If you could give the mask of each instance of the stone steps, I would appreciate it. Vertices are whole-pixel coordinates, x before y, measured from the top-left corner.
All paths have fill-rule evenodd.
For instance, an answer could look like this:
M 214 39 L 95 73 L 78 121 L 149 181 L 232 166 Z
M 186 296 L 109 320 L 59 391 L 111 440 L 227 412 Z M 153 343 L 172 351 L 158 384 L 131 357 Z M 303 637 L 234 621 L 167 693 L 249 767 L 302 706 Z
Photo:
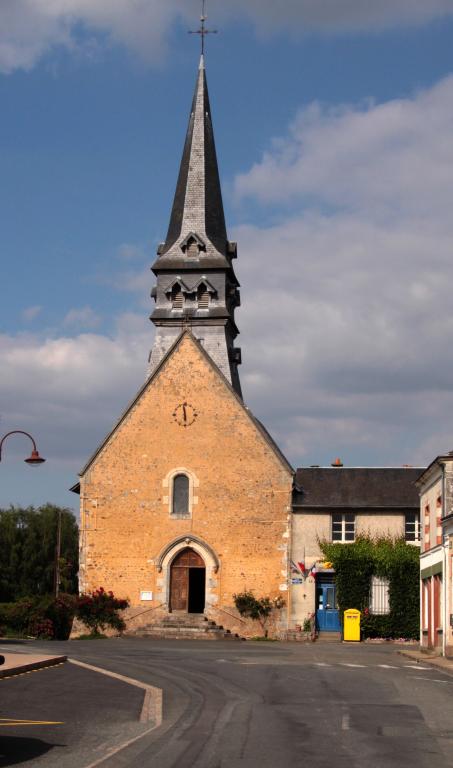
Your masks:
M 212 621 L 202 614 L 168 614 L 158 622 L 140 627 L 133 632 L 134 636 L 161 639 L 183 639 L 212 640 L 238 640 L 242 638 Z
M 326 643 L 337 643 L 341 642 L 342 638 L 341 636 L 341 632 L 327 632 L 319 631 L 317 637 L 317 642 Z

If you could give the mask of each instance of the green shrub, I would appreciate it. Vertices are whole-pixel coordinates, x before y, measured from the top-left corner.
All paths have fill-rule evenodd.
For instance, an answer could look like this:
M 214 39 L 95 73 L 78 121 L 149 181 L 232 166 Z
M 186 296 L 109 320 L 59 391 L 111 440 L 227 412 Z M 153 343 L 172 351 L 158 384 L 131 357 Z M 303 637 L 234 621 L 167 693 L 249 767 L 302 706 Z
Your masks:
M 14 603 L 0 604 L 0 624 L 8 634 L 16 634 L 24 636 L 31 636 L 50 639 L 67 640 L 70 634 L 76 606 L 76 598 L 72 595 L 61 594 L 57 599 L 52 595 L 23 599 Z
M 251 591 L 245 591 L 242 593 L 234 594 L 233 598 L 236 608 L 241 615 L 259 621 L 266 639 L 268 635 L 267 622 L 273 609 L 279 610 L 284 607 L 285 603 L 282 597 L 277 597 L 272 600 L 268 597 L 256 598 Z
M 394 637 L 393 630 L 392 619 L 390 615 L 371 615 L 367 609 L 361 614 L 361 631 L 363 639 L 370 638 L 385 638 L 389 639 Z
M 320 547 L 326 559 L 332 562 L 335 572 L 338 605 L 342 619 L 344 610 L 355 608 L 362 612 L 361 625 L 363 638 L 378 637 L 416 639 L 419 635 L 419 553 L 418 548 L 406 543 L 403 539 L 358 537 L 355 542 L 346 544 L 321 541 Z M 371 578 L 374 574 L 389 580 L 389 600 L 390 614 L 383 616 L 374 616 L 369 613 Z

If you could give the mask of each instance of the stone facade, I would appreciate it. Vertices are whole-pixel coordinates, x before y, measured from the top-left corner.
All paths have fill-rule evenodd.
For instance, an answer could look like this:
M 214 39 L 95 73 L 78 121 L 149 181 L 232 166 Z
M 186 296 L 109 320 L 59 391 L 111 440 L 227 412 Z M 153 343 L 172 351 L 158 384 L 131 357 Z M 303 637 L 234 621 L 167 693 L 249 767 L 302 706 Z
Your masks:
M 291 511 L 292 469 L 190 332 L 185 331 L 81 474 L 81 590 L 88 591 L 100 586 L 130 600 L 133 614 L 146 610 L 148 623 L 171 608 L 170 584 L 172 563 L 180 552 L 189 547 L 203 559 L 206 569 L 205 613 L 227 627 L 247 633 L 234 608 L 233 594 L 249 588 L 258 596 L 287 596 L 288 572 L 288 549 L 291 537 Z M 178 473 L 188 477 L 189 505 L 185 517 L 172 514 L 172 482 Z M 286 613 L 283 609 L 278 621 L 286 627 Z

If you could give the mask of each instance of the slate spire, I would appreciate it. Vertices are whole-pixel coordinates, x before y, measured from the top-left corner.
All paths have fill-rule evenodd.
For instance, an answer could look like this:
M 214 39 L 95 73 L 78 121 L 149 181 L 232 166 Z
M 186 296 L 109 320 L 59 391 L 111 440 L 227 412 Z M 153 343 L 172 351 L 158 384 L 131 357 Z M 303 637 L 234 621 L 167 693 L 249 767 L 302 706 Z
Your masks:
M 203 54 L 199 66 L 189 121 L 166 241 L 158 246 L 157 259 L 151 267 L 158 281 L 151 294 L 156 304 L 150 318 L 157 330 L 150 356 L 149 375 L 153 372 L 184 328 L 189 328 L 239 395 L 241 391 L 238 370 L 241 360 L 241 350 L 234 345 L 239 331 L 235 322 L 235 310 L 240 304 L 239 284 L 232 263 L 237 255 L 236 244 L 228 241 L 227 236 Z
M 175 251 L 180 256 L 180 245 L 192 232 L 205 242 L 207 253 L 213 256 L 217 254 L 225 256 L 227 248 L 227 237 L 222 197 L 205 69 L 203 54 L 201 57 L 183 153 L 166 241 L 162 249 L 162 255 Z

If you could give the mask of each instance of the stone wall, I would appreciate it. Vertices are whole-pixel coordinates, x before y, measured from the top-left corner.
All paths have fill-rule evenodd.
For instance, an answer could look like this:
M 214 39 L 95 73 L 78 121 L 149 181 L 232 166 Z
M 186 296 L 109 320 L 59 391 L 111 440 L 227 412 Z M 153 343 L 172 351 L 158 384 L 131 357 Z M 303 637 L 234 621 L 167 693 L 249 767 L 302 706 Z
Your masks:
M 233 594 L 250 588 L 257 595 L 286 596 L 291 517 L 290 513 L 292 473 L 259 430 L 242 404 L 208 360 L 190 334 L 186 333 L 156 376 L 149 381 L 87 469 L 81 481 L 81 586 L 86 592 L 100 586 L 130 600 L 132 608 L 169 607 L 169 567 L 174 556 L 186 546 L 191 546 L 202 555 L 207 567 L 207 612 L 227 627 L 235 629 L 237 621 L 221 611 L 234 612 Z M 193 478 L 190 518 L 173 518 L 169 498 L 169 479 L 175 471 L 186 471 Z M 196 415 L 192 424 L 183 427 L 174 416 L 180 403 L 189 403 Z

